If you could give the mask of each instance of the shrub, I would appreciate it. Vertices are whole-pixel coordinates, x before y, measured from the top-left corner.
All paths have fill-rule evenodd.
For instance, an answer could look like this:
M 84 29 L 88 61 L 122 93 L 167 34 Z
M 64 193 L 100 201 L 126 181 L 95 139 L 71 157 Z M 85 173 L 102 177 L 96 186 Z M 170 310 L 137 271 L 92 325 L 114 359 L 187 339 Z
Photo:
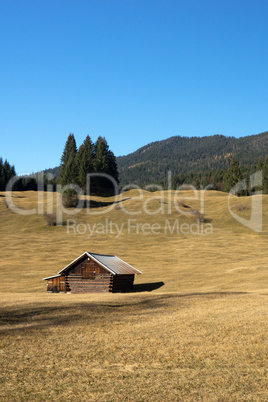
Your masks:
M 243 204 L 239 204 L 236 208 L 238 212 L 245 211 L 243 210 L 248 210 L 249 208 L 247 205 Z
M 56 215 L 53 214 L 49 214 L 45 213 L 44 215 L 44 219 L 46 223 L 47 226 L 56 226 L 57 224 L 57 222 Z
M 67 208 L 74 208 L 77 206 L 78 202 L 78 195 L 74 190 L 70 189 L 64 192 L 62 196 L 62 202 L 64 207 Z

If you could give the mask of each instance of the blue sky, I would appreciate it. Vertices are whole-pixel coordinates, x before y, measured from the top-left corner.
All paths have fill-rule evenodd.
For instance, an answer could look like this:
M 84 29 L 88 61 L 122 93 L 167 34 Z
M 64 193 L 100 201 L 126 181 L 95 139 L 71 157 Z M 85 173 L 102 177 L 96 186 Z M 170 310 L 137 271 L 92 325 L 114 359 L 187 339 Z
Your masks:
M 174 135 L 197 136 L 220 134 L 237 137 L 259 133 L 268 130 L 268 86 L 267 82 L 268 48 L 268 0 L 226 0 L 84 0 L 73 1 L 67 0 L 0 0 L 0 156 L 15 165 L 17 173 L 32 172 L 59 165 L 60 159 L 68 134 L 73 132 L 79 147 L 88 133 L 94 142 L 99 135 L 104 136 L 116 156 L 127 154 L 150 142 L 167 138 Z

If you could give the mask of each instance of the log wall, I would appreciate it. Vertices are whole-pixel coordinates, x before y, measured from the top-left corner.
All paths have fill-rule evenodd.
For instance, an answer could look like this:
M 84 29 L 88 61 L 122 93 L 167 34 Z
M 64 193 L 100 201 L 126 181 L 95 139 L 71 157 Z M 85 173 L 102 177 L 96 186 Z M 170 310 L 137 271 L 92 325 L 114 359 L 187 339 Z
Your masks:
M 68 291 L 68 287 L 66 285 L 65 276 L 59 276 L 61 277 L 52 278 L 47 281 L 47 291 L 53 293 L 64 292 Z
M 66 278 L 66 282 L 72 294 L 73 293 L 80 293 L 103 292 L 107 292 L 111 291 L 111 284 L 112 274 L 101 274 L 95 275 L 94 279 L 84 278 L 82 274 L 69 274 Z
M 106 269 L 94 261 L 86 257 L 78 262 L 66 272 L 62 276 L 49 279 L 47 283 L 47 292 L 58 292 L 85 293 L 102 292 L 125 292 L 129 291 L 133 288 L 134 274 L 126 275 L 113 275 Z
M 134 274 L 130 274 L 132 275 L 114 275 L 112 278 L 112 292 L 127 292 L 131 290 L 132 290 L 133 286 L 134 278 Z

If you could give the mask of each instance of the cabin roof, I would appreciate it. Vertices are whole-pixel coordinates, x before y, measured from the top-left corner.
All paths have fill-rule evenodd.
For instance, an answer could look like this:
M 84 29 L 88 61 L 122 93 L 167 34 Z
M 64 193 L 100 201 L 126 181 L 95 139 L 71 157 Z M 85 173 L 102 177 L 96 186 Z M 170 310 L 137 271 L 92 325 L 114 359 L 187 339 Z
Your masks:
M 85 252 L 74 260 L 61 270 L 57 273 L 59 274 L 49 277 L 43 279 L 46 280 L 54 278 L 59 276 L 76 264 L 78 261 L 86 256 L 93 259 L 94 261 L 98 263 L 110 272 L 111 274 L 115 275 L 138 274 L 142 272 L 133 267 L 114 255 L 107 255 Z
M 44 278 L 42 279 L 44 280 L 53 279 L 54 278 L 62 276 L 58 274 L 56 275 L 51 276 Z
M 116 274 L 122 275 L 123 274 L 141 274 L 141 272 L 114 255 L 106 255 L 91 253 L 89 253 L 93 259 L 98 262 L 103 266 L 108 269 L 111 273 Z

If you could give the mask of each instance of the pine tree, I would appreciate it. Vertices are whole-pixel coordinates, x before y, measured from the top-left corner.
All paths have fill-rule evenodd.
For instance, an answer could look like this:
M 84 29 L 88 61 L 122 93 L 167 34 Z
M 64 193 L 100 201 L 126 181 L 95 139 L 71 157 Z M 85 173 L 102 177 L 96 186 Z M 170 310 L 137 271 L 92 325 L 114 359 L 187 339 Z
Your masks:
M 108 174 L 114 178 L 118 185 L 119 182 L 117 166 L 116 159 L 114 153 L 110 150 L 109 150 L 107 155 L 108 169 Z
M 6 183 L 5 182 L 6 186 L 8 182 L 15 174 L 15 170 L 14 166 L 12 166 L 6 161 L 8 160 L 5 160 L 3 168 L 4 170 L 5 179 Z
M 258 172 L 263 170 L 263 161 L 262 156 L 260 156 L 258 162 L 256 169 L 257 173 Z M 258 192 L 263 190 L 263 186 L 262 185 L 258 185 L 257 187 L 256 185 L 254 190 Z
M 263 168 L 263 160 L 261 155 L 259 158 L 259 160 L 257 166 L 257 171 L 261 171 Z
M 241 191 L 237 185 L 242 179 L 242 175 L 238 164 L 234 156 L 233 155 L 229 168 L 224 176 L 224 191 L 228 192 L 234 187 L 235 187 L 235 191 L 239 196 L 239 192 L 241 195 Z
M 78 183 L 84 191 L 86 187 L 87 174 L 92 173 L 94 170 L 94 153 L 93 144 L 89 136 L 90 135 L 88 135 L 81 146 L 79 148 L 76 158 L 76 163 L 78 167 Z
M 60 173 L 60 181 L 63 186 L 70 184 L 76 184 L 77 182 L 77 162 L 76 158 L 77 152 L 76 142 L 73 134 L 69 134 L 68 138 L 66 142 L 64 150 L 61 158 Z
M 60 172 L 60 182 L 63 187 L 70 184 L 77 184 L 78 177 L 77 166 L 77 158 L 76 160 L 77 151 L 76 142 L 73 134 L 69 134 L 65 146 L 61 159 Z M 78 195 L 74 189 L 67 189 L 63 194 L 63 205 L 68 208 L 69 207 L 76 207 L 78 200 Z
M 268 155 L 267 155 L 264 162 L 263 167 L 263 192 L 264 194 L 268 194 Z
M 7 160 L 5 160 L 4 164 L 3 162 L 2 158 L 0 158 L 0 189 L 4 192 L 9 181 L 12 177 L 16 175 L 15 168 L 9 164 Z
M 95 153 L 94 164 L 94 171 L 97 173 L 107 173 L 108 175 L 108 163 L 107 159 L 108 149 L 108 145 L 106 139 L 103 137 L 99 136 L 95 144 L 94 149 Z
M 95 144 L 94 149 L 94 171 L 97 173 L 103 173 L 107 174 L 111 176 L 115 179 L 117 183 L 119 182 L 118 178 L 118 174 L 116 160 L 113 152 L 109 150 L 109 147 L 105 138 L 99 136 Z M 103 190 L 110 192 L 113 187 L 112 182 L 108 179 L 98 177 L 93 181 L 93 185 L 97 193 L 103 192 Z

